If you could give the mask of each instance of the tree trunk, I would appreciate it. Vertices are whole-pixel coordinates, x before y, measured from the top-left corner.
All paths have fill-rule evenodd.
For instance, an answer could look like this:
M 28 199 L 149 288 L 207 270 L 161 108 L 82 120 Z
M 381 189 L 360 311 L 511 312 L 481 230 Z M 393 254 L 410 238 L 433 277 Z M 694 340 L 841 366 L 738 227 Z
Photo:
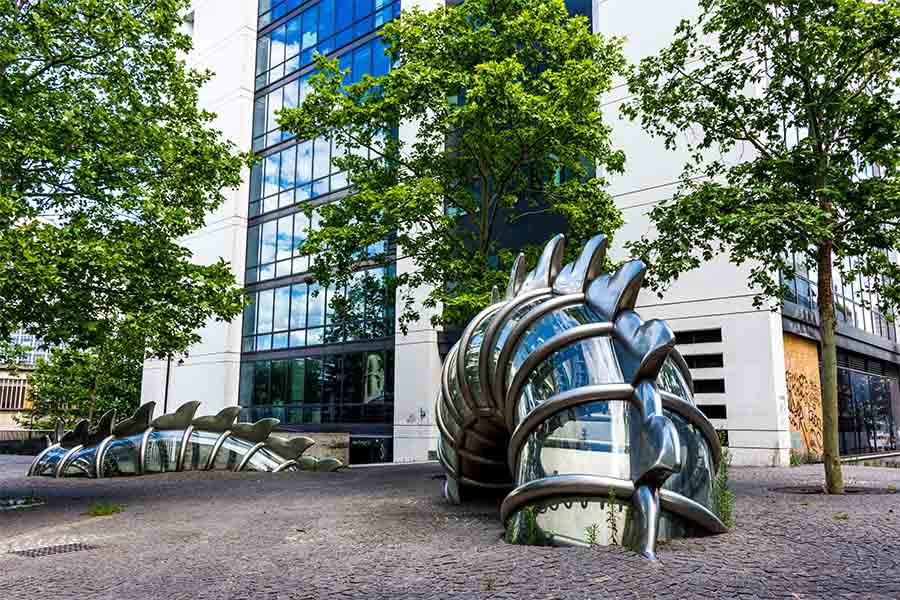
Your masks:
M 818 303 L 822 349 L 822 400 L 824 460 L 826 483 L 826 493 L 831 494 L 844 494 L 844 486 L 839 452 L 838 435 L 837 363 L 836 340 L 836 322 L 833 293 L 832 276 L 832 253 L 833 245 L 831 241 L 825 241 L 818 246 Z

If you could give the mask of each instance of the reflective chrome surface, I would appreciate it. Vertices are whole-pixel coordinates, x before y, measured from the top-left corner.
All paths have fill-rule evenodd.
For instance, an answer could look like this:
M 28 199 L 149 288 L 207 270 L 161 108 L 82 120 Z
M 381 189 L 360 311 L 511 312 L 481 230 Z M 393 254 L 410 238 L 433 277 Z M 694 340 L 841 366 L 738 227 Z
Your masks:
M 645 556 L 654 558 L 657 539 L 725 531 L 721 522 L 712 512 L 712 482 L 722 454 L 714 427 L 694 405 L 690 372 L 674 345 L 674 334 L 663 320 L 643 321 L 634 309 L 646 268 L 640 261 L 628 261 L 612 274 L 602 272 L 608 239 L 601 235 L 590 240 L 573 263 L 562 266 L 564 239 L 558 235 L 547 244 L 533 272 L 525 274 L 523 256 L 515 261 L 504 302 L 491 304 L 471 321 L 445 361 L 435 417 L 439 431 L 438 457 L 448 476 L 444 494 L 456 503 L 484 488 L 512 490 L 503 502 L 502 516 L 512 537 L 532 543 L 627 543 Z
M 31 462 L 27 476 L 83 477 L 96 478 L 189 470 L 220 469 L 274 472 L 297 470 L 336 471 L 346 465 L 334 458 L 318 459 L 302 455 L 315 441 L 300 435 L 289 439 L 270 434 L 279 421 L 275 419 L 263 419 L 254 423 L 236 423 L 240 408 L 228 407 L 214 416 L 194 417 L 200 402 L 187 402 L 174 412 L 151 420 L 155 404 L 151 402 L 139 407 L 133 416 L 116 424 L 114 411 L 107 412 L 98 420 L 96 429 L 91 430 L 85 420 L 81 421 L 57 443 L 44 450 Z

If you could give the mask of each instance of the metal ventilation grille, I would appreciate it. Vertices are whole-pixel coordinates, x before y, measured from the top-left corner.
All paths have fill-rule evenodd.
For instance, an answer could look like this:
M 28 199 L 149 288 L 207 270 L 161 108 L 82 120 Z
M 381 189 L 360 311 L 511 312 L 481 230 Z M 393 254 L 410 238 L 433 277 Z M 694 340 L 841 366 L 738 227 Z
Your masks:
M 74 552 L 94 549 L 97 547 L 81 543 L 71 543 L 69 544 L 61 544 L 21 550 L 9 551 L 9 554 L 13 554 L 32 558 Z

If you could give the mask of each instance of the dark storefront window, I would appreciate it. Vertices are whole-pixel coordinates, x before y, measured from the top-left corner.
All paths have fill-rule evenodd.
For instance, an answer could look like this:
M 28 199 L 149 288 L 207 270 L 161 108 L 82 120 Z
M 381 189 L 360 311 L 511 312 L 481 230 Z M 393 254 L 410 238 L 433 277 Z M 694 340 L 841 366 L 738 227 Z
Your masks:
M 846 455 L 872 453 L 898 450 L 898 423 L 900 423 L 900 397 L 897 379 L 844 368 L 838 368 L 839 429 L 840 453 Z
M 320 356 L 246 362 L 242 364 L 240 401 L 242 420 L 251 421 L 270 417 L 279 419 L 283 425 L 368 424 L 393 424 L 393 351 L 371 351 Z

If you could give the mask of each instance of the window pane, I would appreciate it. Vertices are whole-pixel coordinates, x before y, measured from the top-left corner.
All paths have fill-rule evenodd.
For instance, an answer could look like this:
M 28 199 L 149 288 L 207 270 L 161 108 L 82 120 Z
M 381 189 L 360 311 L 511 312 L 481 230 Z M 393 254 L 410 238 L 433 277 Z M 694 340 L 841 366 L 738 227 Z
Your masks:
M 333 30 L 332 26 L 334 11 L 334 0 L 322 0 L 319 5 L 318 36 L 319 41 L 331 36 Z
M 328 139 L 323 137 L 317 137 L 314 143 L 314 156 L 313 179 L 317 179 L 322 177 L 328 175 L 330 167 L 330 144 Z
M 266 96 L 261 96 L 254 101 L 253 132 L 253 136 L 255 137 L 265 134 Z
M 293 218 L 289 216 L 277 220 L 278 225 L 277 242 L 277 249 L 276 260 L 282 260 L 291 257 L 293 242 Z
M 318 7 L 316 6 L 308 10 L 303 13 L 302 42 L 302 48 L 305 49 L 309 48 L 315 45 L 317 41 L 318 27 Z
M 291 286 L 286 286 L 275 289 L 274 321 L 273 331 L 281 331 L 288 330 L 290 310 Z
M 269 66 L 268 57 L 269 59 L 269 36 L 265 36 L 258 39 L 257 45 L 256 66 L 256 74 L 261 74 L 268 70 Z
M 276 153 L 268 156 L 264 160 L 264 195 L 269 196 L 278 192 L 279 182 L 280 154 Z
M 321 392 L 321 384 L 322 362 L 320 358 L 307 358 L 305 365 L 304 398 L 304 403 L 309 404 L 320 404 L 322 395 Z
M 283 88 L 278 88 L 269 94 L 268 98 L 267 125 L 267 130 L 270 131 L 275 129 L 278 127 L 276 119 L 275 113 L 282 108 L 283 92 Z
M 259 226 L 253 226 L 248 229 L 247 248 L 247 268 L 252 268 L 258 266 L 259 248 Z
M 271 400 L 270 404 L 284 404 L 288 391 L 289 361 L 281 360 L 276 361 L 272 361 L 271 367 L 270 384 L 270 394 Z
M 354 19 L 357 20 L 369 14 L 373 11 L 373 0 L 355 0 L 355 8 Z
M 277 225 L 277 221 L 273 220 L 267 222 L 262 225 L 262 234 L 260 263 L 269 263 L 275 260 L 277 237 L 276 229 Z
M 276 66 L 283 62 L 285 58 L 286 26 L 282 25 L 271 32 L 271 43 L 270 66 Z
M 335 31 L 340 31 L 350 26 L 352 22 L 353 12 L 353 0 L 336 0 L 335 21 Z
M 305 241 L 307 234 L 307 230 L 309 226 L 309 220 L 303 212 L 294 214 L 294 244 L 292 250 L 292 255 L 297 256 L 300 254 L 299 245 Z
M 269 404 L 269 373 L 270 361 L 257 361 L 254 365 L 253 388 L 253 394 L 252 405 L 264 405 Z
M 372 71 L 372 76 L 382 76 L 387 74 L 390 69 L 390 57 L 384 53 L 384 45 L 380 40 L 376 40 L 373 46 L 372 54 L 373 54 L 372 60 L 373 64 Z
M 301 21 L 300 17 L 294 17 L 287 23 L 286 42 L 286 50 L 285 54 L 288 58 L 299 53 L 300 47 L 300 31 Z
M 293 108 L 298 106 L 299 96 L 298 98 L 299 90 L 299 80 L 295 80 L 289 83 L 284 86 L 284 106 Z
M 324 325 L 325 309 L 325 291 L 317 284 L 309 285 L 308 298 L 309 305 L 307 327 L 318 327 Z
M 296 182 L 299 185 L 310 182 L 312 178 L 312 158 L 313 145 L 311 141 L 304 141 L 297 146 L 297 159 Z
M 341 401 L 341 374 L 342 358 L 338 356 L 329 356 L 323 358 L 322 367 L 322 379 L 323 383 L 322 404 L 339 404 Z
M 296 284 L 292 286 L 291 296 L 292 294 L 290 325 L 290 329 L 305 329 L 306 323 L 307 284 Z
M 371 45 L 365 45 L 355 50 L 353 54 L 352 79 L 354 83 L 362 80 L 363 75 L 371 73 L 371 68 L 370 64 L 371 60 Z
M 303 403 L 304 399 L 305 371 L 305 359 L 300 358 L 291 360 L 290 389 L 290 393 L 288 401 L 293 404 Z
M 243 330 L 243 335 L 251 335 L 255 333 L 256 317 L 255 308 L 256 310 L 255 297 L 257 295 L 252 293 L 247 295 L 248 302 L 244 307 Z
M 274 291 L 270 289 L 259 292 L 258 299 L 257 333 L 267 333 L 272 331 L 272 316 Z

